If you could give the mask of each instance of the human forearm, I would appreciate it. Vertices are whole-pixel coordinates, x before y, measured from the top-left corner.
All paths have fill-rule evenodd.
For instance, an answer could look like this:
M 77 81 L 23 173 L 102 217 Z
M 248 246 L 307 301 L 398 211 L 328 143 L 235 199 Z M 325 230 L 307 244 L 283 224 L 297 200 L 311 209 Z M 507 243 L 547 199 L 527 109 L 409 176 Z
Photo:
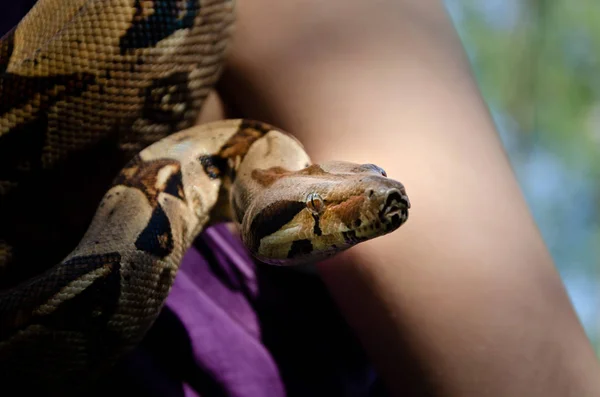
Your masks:
M 397 394 L 409 388 L 423 389 L 425 382 L 443 396 L 579 396 L 599 394 L 598 365 L 526 206 L 463 55 L 458 39 L 439 2 L 331 0 L 327 2 L 248 0 L 240 3 L 240 22 L 232 55 L 228 86 L 235 85 L 237 104 L 245 115 L 269 121 L 299 136 L 315 161 L 330 159 L 377 163 L 392 177 L 404 182 L 413 205 L 408 223 L 391 235 L 361 245 L 319 266 L 325 281 L 391 387 Z M 319 6 L 319 12 L 312 16 L 304 10 Z

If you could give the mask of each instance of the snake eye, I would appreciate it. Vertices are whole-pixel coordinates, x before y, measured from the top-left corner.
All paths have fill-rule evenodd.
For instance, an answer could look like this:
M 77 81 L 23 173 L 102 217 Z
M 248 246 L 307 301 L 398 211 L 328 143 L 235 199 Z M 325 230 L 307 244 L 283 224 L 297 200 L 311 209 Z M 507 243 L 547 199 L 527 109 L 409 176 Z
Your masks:
M 325 206 L 324 201 L 320 195 L 318 193 L 312 192 L 307 196 L 306 203 L 307 208 L 314 214 L 319 214 L 324 210 Z

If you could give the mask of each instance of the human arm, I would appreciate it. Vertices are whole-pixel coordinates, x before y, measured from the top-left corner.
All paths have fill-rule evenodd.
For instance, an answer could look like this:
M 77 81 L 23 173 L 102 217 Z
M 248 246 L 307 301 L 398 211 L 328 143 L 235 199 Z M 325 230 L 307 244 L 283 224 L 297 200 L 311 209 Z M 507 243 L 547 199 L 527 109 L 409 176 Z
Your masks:
M 319 266 L 322 277 L 395 396 L 410 390 L 441 396 L 583 396 L 600 394 L 599 364 L 582 329 L 520 191 L 451 22 L 439 1 L 291 0 L 283 2 L 268 0 L 238 1 L 238 23 L 223 91 L 226 101 L 233 101 L 242 115 L 270 122 L 298 136 L 315 162 L 333 159 L 375 163 L 405 184 L 412 206 L 408 223 L 393 234 L 362 244 Z

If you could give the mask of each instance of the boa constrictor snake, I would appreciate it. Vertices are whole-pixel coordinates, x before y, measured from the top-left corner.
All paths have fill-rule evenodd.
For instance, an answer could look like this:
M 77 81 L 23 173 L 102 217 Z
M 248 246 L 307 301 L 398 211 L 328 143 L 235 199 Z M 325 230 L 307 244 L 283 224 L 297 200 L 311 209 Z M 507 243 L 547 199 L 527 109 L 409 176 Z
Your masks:
M 297 139 L 265 123 L 243 120 L 219 121 L 193 127 L 202 103 L 219 76 L 234 15 L 233 0 L 40 0 L 21 22 L 0 41 L 0 301 L 0 374 L 5 388 L 10 382 L 64 395 L 69 390 L 82 390 L 140 341 L 163 307 L 184 252 L 203 229 L 219 221 L 238 222 L 243 242 L 257 259 L 270 264 L 287 265 L 316 261 L 363 241 L 394 231 L 407 220 L 409 203 L 404 187 L 375 165 L 335 162 L 313 165 Z

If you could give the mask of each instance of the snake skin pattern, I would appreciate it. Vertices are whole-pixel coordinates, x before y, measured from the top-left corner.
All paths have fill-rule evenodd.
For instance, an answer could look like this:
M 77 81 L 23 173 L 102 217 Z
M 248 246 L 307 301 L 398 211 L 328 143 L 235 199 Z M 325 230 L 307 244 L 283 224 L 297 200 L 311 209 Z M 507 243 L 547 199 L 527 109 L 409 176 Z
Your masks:
M 299 141 L 269 124 L 247 120 L 224 120 L 190 128 L 208 91 L 218 78 L 233 18 L 232 1 L 164 0 L 41 0 L 12 32 L 0 41 L 0 270 L 0 380 L 5 388 L 17 386 L 25 393 L 40 392 L 53 396 L 85 393 L 115 362 L 139 343 L 162 309 L 185 251 L 204 228 L 218 222 L 237 222 L 244 244 L 259 261 L 276 265 L 295 265 L 320 260 L 364 241 L 392 232 L 406 222 L 410 205 L 404 187 L 375 165 L 338 162 L 312 164 Z
M 220 75 L 222 60 L 233 19 L 233 2 L 223 0 L 40 0 L 16 28 L 0 40 L 0 220 L 0 287 L 13 284 L 45 269 L 45 264 L 59 261 L 77 242 L 86 229 L 100 199 L 119 169 L 135 154 L 154 141 L 194 124 L 203 101 Z

